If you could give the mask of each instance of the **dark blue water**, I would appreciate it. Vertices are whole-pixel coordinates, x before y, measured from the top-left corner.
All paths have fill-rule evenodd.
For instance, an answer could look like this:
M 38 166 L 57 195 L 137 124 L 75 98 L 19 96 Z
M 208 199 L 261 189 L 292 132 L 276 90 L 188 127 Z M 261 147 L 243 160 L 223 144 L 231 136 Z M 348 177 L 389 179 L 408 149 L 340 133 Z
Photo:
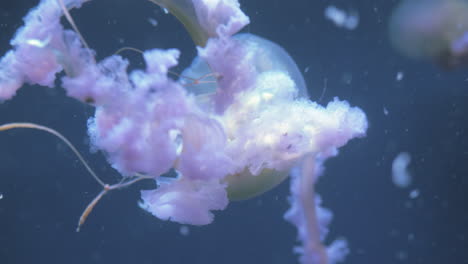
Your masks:
M 327 161 L 325 174 L 317 187 L 326 205 L 336 214 L 331 226 L 330 238 L 345 237 L 350 242 L 351 252 L 345 263 L 354 264 L 385 264 L 400 263 L 449 264 L 468 263 L 468 68 L 447 72 L 429 63 L 411 61 L 397 54 L 389 45 L 387 34 L 388 16 L 396 1 L 380 0 L 353 1 L 273 0 L 244 1 L 240 3 L 252 22 L 245 30 L 277 42 L 289 52 L 303 71 L 312 99 L 326 103 L 336 96 L 362 108 L 367 114 L 370 125 L 367 138 L 352 141 L 342 149 L 339 157 Z M 161 221 L 138 208 L 139 190 L 152 184 L 142 183 L 106 196 L 96 208 L 79 234 L 75 232 L 77 221 L 86 204 L 101 190 L 67 148 L 55 138 L 42 132 L 16 130 L 0 133 L 0 264 L 25 263 L 49 264 L 100 263 L 166 263 L 235 263 L 250 264 L 299 263 L 292 250 L 296 242 L 296 230 L 281 217 L 287 209 L 288 182 L 260 197 L 248 201 L 231 203 L 225 211 L 217 212 L 214 224 L 202 227 L 190 227 L 188 236 L 181 235 L 179 224 Z M 141 49 L 158 48 L 177 48 L 182 51 L 181 66 L 174 70 L 181 73 L 196 53 L 189 36 L 177 21 L 149 2 L 142 0 L 94 0 L 72 14 L 85 38 L 101 59 L 125 45 Z M 63 90 L 30 86 L 22 88 L 13 100 L 0 104 L 0 123 L 19 121 L 35 122 L 55 128 L 71 140 L 100 175 L 109 181 L 118 180 L 118 173 L 110 168 L 100 153 L 90 154 L 86 131 L 86 121 L 93 113 L 93 109 L 65 96 Z M 8 41 L 21 24 L 21 19 L 37 1 L 15 0 L 1 0 L 0 5 L 0 54 L 9 49 Z M 351 31 L 338 28 L 324 18 L 323 11 L 330 4 L 358 10 L 361 20 L 357 29 Z M 391 162 L 402 150 L 412 155 L 410 167 L 414 182 L 407 190 L 398 188 L 391 182 Z M 142 67 L 142 61 L 138 54 L 126 54 L 134 67 Z M 410 190 L 418 190 L 420 195 L 413 199 L 409 197 Z M 147 21 L 151 17 L 158 21 L 156 28 Z M 398 71 L 403 73 L 403 80 L 396 79 Z

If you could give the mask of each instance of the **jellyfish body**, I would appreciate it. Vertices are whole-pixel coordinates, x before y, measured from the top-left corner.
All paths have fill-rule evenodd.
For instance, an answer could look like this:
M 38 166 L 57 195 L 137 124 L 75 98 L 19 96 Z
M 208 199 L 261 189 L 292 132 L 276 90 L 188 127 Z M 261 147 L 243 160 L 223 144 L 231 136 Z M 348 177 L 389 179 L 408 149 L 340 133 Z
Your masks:
M 303 165 L 301 176 L 292 189 L 292 209 L 287 218 L 297 226 L 308 256 L 302 263 L 314 263 L 317 256 L 321 263 L 333 263 L 333 255 L 345 256 L 345 246 L 333 247 L 343 253 L 336 254 L 321 246 L 331 214 L 313 205 L 319 205 L 313 188 L 325 159 L 338 154 L 338 149 L 354 138 L 364 136 L 367 129 L 367 119 L 362 110 L 336 98 L 325 106 L 308 100 L 305 82 L 297 66 L 284 49 L 272 42 L 251 34 L 234 35 L 250 21 L 239 7 L 237 0 L 152 0 L 176 15 L 187 28 L 198 47 L 198 57 L 182 75 L 196 79 L 195 86 L 168 78 L 169 69 L 178 63 L 180 51 L 155 49 L 143 52 L 146 68 L 127 72 L 128 61 L 116 54 L 98 62 L 76 33 L 61 27 L 60 18 L 66 12 L 58 6 L 56 0 L 42 0 L 38 8 L 34 9 L 13 41 L 14 49 L 0 60 L 0 98 L 9 99 L 24 82 L 52 85 L 57 73 L 65 68 L 66 75 L 60 79 L 68 95 L 84 102 L 91 102 L 96 109 L 94 116 L 88 120 L 88 130 L 93 146 L 104 153 L 112 167 L 119 171 L 124 178 L 121 184 L 111 185 L 104 184 L 104 189 L 85 211 L 84 218 L 106 192 L 142 179 L 155 180 L 159 188 L 142 191 L 140 206 L 158 218 L 186 224 L 202 225 L 211 223 L 214 216 L 212 211 L 225 209 L 229 199 L 246 199 L 260 194 L 276 186 L 286 178 L 290 170 Z M 50 62 L 38 74 L 32 65 L 41 61 Z M 68 0 L 64 6 L 80 6 L 84 0 Z M 163 175 L 173 168 L 178 177 L 168 178 Z M 312 223 L 307 228 L 303 223 Z
M 413 58 L 432 60 L 444 67 L 451 68 L 468 63 L 468 15 L 468 1 L 464 0 L 405 0 L 398 5 L 391 16 L 389 27 L 390 39 L 395 48 L 407 56 Z
M 255 35 L 251 34 L 238 34 L 233 37 L 236 41 L 240 42 L 243 47 L 249 50 L 254 71 L 257 76 L 268 72 L 276 74 L 279 72 L 289 77 L 296 85 L 297 92 L 294 98 L 300 97 L 304 99 L 308 97 L 304 79 L 300 71 L 294 61 L 284 49 L 275 43 Z M 289 167 L 281 171 L 270 169 L 264 169 L 254 176 L 247 167 L 239 173 L 228 175 L 224 180 L 227 184 L 228 198 L 232 200 L 247 199 L 258 195 L 273 188 L 286 179 L 291 168 Z M 186 86 L 188 91 L 198 96 L 198 103 L 207 109 L 213 109 L 214 100 L 211 98 L 219 88 L 216 80 L 216 76 L 210 76 L 205 80 L 212 80 L 196 85 Z M 201 57 L 196 57 L 193 61 L 191 66 L 184 71 L 181 75 L 196 78 L 212 71 L 209 66 Z M 273 93 L 278 91 L 265 89 L 262 93 L 267 97 L 273 97 Z M 231 132 L 230 141 L 235 137 Z M 186 79 L 182 78 L 183 84 L 186 84 Z

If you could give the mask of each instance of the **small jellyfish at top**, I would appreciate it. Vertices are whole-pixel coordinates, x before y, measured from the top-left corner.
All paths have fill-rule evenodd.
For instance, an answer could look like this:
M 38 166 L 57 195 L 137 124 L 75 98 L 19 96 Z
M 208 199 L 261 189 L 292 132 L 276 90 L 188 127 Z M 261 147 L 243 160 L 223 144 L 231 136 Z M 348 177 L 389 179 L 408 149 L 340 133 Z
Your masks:
M 390 18 L 389 25 L 389 34 L 391 42 L 396 49 L 406 56 L 412 58 L 432 61 L 444 68 L 450 69 L 468 65 L 468 1 L 464 0 L 402 0 L 394 10 Z

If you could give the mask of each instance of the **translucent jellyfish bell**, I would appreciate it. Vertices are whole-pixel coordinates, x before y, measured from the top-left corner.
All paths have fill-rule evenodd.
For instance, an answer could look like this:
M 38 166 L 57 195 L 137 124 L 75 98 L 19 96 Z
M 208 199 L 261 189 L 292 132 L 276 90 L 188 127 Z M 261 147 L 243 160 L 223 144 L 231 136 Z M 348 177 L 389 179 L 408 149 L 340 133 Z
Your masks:
M 236 35 L 232 38 L 236 39 L 253 54 L 255 54 L 254 60 L 254 66 L 257 75 L 269 71 L 275 72 L 277 71 L 286 73 L 295 83 L 298 91 L 298 97 L 308 98 L 307 88 L 303 77 L 299 69 L 294 61 L 288 53 L 279 45 L 271 41 L 253 34 L 244 33 Z M 212 71 L 207 63 L 197 56 L 193 61 L 190 67 L 186 69 L 182 72 L 181 76 L 185 77 L 181 79 L 188 91 L 196 95 L 206 103 L 206 97 L 214 93 L 218 87 L 216 81 L 216 75 L 210 74 Z M 195 85 L 189 85 L 191 79 L 200 79 L 202 76 L 202 80 Z M 203 76 L 207 76 L 205 79 Z M 189 77 L 188 82 L 187 77 Z
M 390 39 L 392 43 L 400 52 L 409 57 L 427 59 L 435 61 L 445 67 L 453 67 L 468 62 L 468 1 L 464 0 L 405 0 L 400 3 L 394 11 L 390 19 L 389 27 Z
M 280 72 L 288 76 L 294 83 L 297 91 L 296 96 L 307 98 L 308 96 L 305 82 L 301 73 L 294 61 L 284 49 L 278 45 L 268 40 L 252 34 L 239 34 L 233 37 L 240 42 L 253 56 L 252 60 L 256 77 L 267 72 Z M 253 197 L 269 190 L 276 186 L 287 178 L 289 169 L 283 171 L 279 171 L 271 169 L 264 169 L 257 175 L 252 175 L 247 167 L 243 172 L 228 176 L 224 179 L 228 184 L 227 190 L 229 198 L 232 200 L 247 199 Z M 207 108 L 213 108 L 213 100 L 209 97 L 214 94 L 218 88 L 215 75 L 209 75 L 212 71 L 206 62 L 203 61 L 200 57 L 196 57 L 193 61 L 191 66 L 184 71 L 181 75 L 185 77 L 198 78 L 201 76 L 209 76 L 201 81 L 196 85 L 185 85 L 189 91 L 196 95 L 200 104 Z M 182 77 L 182 81 L 187 80 Z
M 242 42 L 251 50 L 255 53 L 255 67 L 258 74 L 269 71 L 278 71 L 287 73 L 294 82 L 298 90 L 298 97 L 308 97 L 306 85 L 303 77 L 299 69 L 294 61 L 286 51 L 282 47 L 275 43 L 264 38 L 262 38 L 253 34 L 239 34 L 234 36 L 234 38 Z

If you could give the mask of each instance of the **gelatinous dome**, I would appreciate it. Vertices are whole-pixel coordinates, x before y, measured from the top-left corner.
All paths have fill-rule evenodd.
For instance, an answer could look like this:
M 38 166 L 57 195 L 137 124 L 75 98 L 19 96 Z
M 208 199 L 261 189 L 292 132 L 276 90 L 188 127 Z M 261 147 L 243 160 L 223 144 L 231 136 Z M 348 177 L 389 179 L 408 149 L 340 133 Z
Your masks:
M 295 84 L 297 91 L 297 97 L 308 97 L 307 90 L 302 74 L 294 61 L 284 49 L 278 45 L 268 40 L 252 34 L 239 34 L 233 37 L 241 42 L 253 56 L 251 60 L 253 64 L 257 76 L 266 72 L 280 72 L 288 76 Z M 284 171 L 279 171 L 271 169 L 265 169 L 255 176 L 246 168 L 244 171 L 226 177 L 228 195 L 231 200 L 247 199 L 253 197 L 269 190 L 276 186 L 287 178 L 289 169 Z M 217 88 L 216 77 L 212 75 L 206 78 L 203 78 L 199 84 L 186 86 L 188 90 L 198 96 L 200 104 L 204 104 L 207 107 L 212 107 L 213 102 L 209 96 L 213 94 Z M 208 64 L 198 57 L 196 57 L 191 66 L 182 73 L 182 76 L 193 78 L 199 78 L 208 74 L 213 73 Z
M 234 36 L 234 38 L 241 41 L 250 51 L 250 52 L 255 54 L 254 63 L 255 68 L 258 74 L 268 71 L 278 71 L 285 72 L 295 83 L 298 90 L 298 96 L 308 98 L 307 88 L 303 77 L 299 69 L 294 61 L 282 47 L 275 43 L 266 39 L 253 34 L 243 33 Z M 190 67 L 186 69 L 182 72 L 181 76 L 197 79 L 212 73 L 212 71 L 207 64 L 197 56 L 193 61 Z M 190 85 L 186 88 L 196 95 L 201 95 L 201 96 L 213 93 L 217 89 L 216 79 L 214 75 L 203 78 L 202 82 L 196 85 Z M 188 84 L 191 81 L 183 78 L 180 80 Z

